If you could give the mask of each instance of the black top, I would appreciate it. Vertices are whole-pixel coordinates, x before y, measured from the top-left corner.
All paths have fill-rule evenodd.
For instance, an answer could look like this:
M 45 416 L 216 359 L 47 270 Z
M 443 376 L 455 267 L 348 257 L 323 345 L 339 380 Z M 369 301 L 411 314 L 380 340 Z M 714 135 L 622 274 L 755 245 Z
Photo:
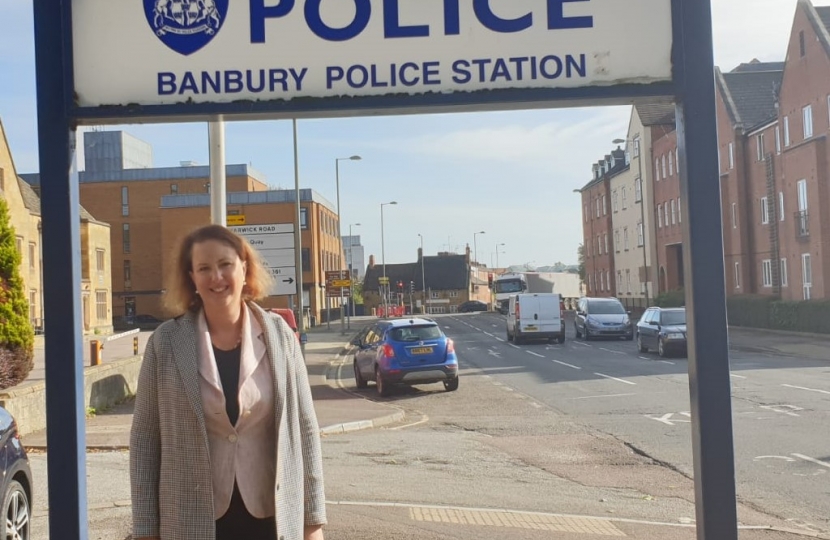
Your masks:
M 224 351 L 213 346 L 213 350 L 226 403 L 226 412 L 232 425 L 236 424 L 239 414 L 239 384 L 241 349 L 241 345 L 237 345 L 238 346 L 229 351 Z

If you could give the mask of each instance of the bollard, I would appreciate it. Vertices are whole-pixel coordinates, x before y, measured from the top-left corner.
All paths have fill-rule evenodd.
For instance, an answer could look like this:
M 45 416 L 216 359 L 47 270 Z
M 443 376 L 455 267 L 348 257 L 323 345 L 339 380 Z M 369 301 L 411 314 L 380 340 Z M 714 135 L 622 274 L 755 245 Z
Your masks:
M 90 365 L 95 366 L 100 365 L 103 359 L 103 342 L 98 340 L 90 340 Z
M 139 341 L 138 337 L 134 337 L 133 340 L 133 355 L 136 356 L 140 353 L 138 353 L 139 347 Z

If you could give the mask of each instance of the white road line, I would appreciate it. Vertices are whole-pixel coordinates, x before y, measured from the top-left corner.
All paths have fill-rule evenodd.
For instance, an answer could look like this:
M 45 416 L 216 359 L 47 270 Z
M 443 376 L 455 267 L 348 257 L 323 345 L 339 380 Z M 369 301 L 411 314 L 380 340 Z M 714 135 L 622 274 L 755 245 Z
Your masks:
M 782 384 L 782 386 L 790 388 L 803 390 L 813 392 L 821 393 L 830 395 L 830 391 L 827 391 L 818 389 L 814 389 L 786 384 Z
M 634 393 L 626 393 L 624 394 L 598 395 L 590 396 L 584 396 L 580 397 L 568 398 L 566 399 L 575 400 L 593 399 L 600 398 L 623 397 L 638 395 Z
M 577 370 L 581 370 L 583 368 L 574 365 L 563 362 L 556 360 L 551 360 L 554 362 L 561 365 L 572 368 Z
M 533 351 L 529 351 L 528 349 L 527 353 L 535 356 L 540 358 L 544 358 L 544 356 Z
M 830 463 L 825 462 L 811 457 L 796 453 L 790 455 L 792 455 L 800 459 L 811 462 L 824 467 L 830 468 Z
M 616 354 L 627 354 L 624 352 L 618 351 L 605 348 L 599 348 L 600 350 Z
M 512 347 L 516 349 L 520 349 L 520 347 L 512 344 L 508 344 Z
M 588 347 L 593 348 L 591 345 L 577 341 L 572 341 L 572 343 Z
M 651 359 L 647 357 L 640 356 L 637 358 L 644 360 L 651 360 Z
M 490 337 L 496 337 L 492 334 L 487 332 L 483 332 L 486 333 L 484 334 Z
M 502 338 L 496 337 L 494 336 L 496 340 L 501 341 L 499 342 L 503 342 L 506 341 Z
M 675 365 L 675 363 L 673 362 L 668 361 L 664 360 L 659 360 L 660 363 L 663 363 L 671 365 Z
M 601 373 L 595 372 L 594 374 L 602 377 L 620 382 L 631 385 L 636 385 L 636 383 L 622 379 L 606 375 Z
M 747 377 L 734 374 L 730 374 L 730 376 L 735 378 L 742 379 L 746 379 Z

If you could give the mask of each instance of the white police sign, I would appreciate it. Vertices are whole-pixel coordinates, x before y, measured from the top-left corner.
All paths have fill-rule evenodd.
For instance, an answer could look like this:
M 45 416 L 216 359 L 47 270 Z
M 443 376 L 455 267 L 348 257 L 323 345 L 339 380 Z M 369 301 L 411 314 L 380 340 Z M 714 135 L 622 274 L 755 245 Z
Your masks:
M 671 81 L 671 0 L 233 0 L 73 0 L 72 7 L 74 82 L 79 107 L 134 104 L 147 105 L 283 100 L 305 97 L 376 96 L 467 92 L 500 89 L 571 88 Z

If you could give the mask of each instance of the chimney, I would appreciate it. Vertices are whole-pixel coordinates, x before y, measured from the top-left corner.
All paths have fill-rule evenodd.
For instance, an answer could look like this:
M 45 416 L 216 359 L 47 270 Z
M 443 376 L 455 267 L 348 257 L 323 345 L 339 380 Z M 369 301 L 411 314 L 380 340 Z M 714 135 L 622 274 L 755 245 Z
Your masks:
M 466 247 L 465 252 L 465 256 L 467 264 L 469 264 L 471 261 L 471 250 L 469 244 L 467 244 Z
M 374 255 L 370 255 L 369 259 L 369 263 L 368 265 L 370 269 L 373 269 L 375 266 L 375 260 Z

